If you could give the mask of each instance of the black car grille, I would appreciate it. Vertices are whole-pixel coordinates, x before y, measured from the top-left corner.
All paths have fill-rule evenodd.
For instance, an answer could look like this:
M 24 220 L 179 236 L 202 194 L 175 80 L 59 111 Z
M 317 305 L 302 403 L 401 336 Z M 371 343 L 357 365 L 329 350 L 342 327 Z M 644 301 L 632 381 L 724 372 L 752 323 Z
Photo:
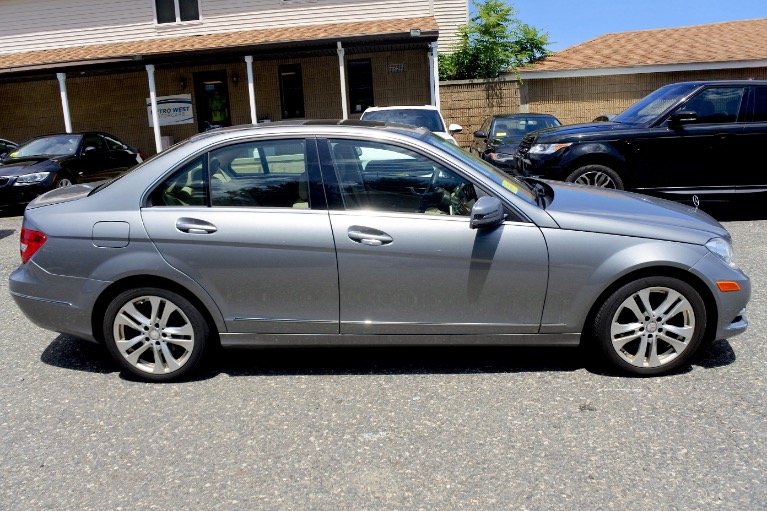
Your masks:
M 534 137 L 525 137 L 521 142 L 518 148 L 518 153 L 524 155 L 526 155 L 529 151 L 534 141 Z
M 10 179 L 7 177 L 0 177 L 0 187 L 2 187 L 6 186 L 9 182 Z

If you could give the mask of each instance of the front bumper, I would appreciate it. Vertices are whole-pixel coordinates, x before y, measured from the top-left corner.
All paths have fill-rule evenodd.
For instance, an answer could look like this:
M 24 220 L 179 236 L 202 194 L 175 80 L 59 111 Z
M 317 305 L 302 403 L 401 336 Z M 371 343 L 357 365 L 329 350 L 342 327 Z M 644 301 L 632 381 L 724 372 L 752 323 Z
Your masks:
M 19 186 L 14 186 L 13 181 L 9 181 L 4 186 L 0 184 L 0 207 L 7 206 L 26 205 L 38 196 L 52 189 L 53 185 L 44 183 Z

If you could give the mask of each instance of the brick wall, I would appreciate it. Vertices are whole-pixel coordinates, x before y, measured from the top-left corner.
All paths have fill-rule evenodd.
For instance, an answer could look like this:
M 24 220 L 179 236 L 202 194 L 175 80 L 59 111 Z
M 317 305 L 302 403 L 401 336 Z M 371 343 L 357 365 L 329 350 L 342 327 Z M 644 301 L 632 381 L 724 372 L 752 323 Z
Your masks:
M 445 82 L 440 82 L 440 108 L 447 124 L 453 123 L 460 124 L 464 130 L 455 137 L 460 147 L 467 148 L 471 143 L 474 131 L 478 130 L 486 118 L 495 114 L 502 114 L 519 112 L 520 103 L 519 88 L 515 80 L 472 80 Z

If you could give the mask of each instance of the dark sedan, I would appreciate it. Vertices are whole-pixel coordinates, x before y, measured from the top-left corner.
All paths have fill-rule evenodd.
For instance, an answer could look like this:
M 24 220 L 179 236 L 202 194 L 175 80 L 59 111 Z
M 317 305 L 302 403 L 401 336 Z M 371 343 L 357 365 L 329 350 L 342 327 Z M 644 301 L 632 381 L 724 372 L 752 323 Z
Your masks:
M 560 126 L 561 122 L 554 116 L 546 114 L 527 113 L 529 114 L 513 114 L 495 115 L 486 119 L 481 128 L 474 133 L 474 140 L 471 146 L 470 151 L 487 161 L 504 170 L 511 170 L 513 158 L 519 144 L 525 135 L 536 130 Z
M 47 135 L 32 139 L 8 152 L 0 162 L 0 207 L 22 205 L 27 204 L 37 196 L 54 188 L 68 186 L 76 183 L 98 181 L 115 177 L 143 160 L 140 152 L 111 135 L 100 132 L 80 132 L 76 133 Z

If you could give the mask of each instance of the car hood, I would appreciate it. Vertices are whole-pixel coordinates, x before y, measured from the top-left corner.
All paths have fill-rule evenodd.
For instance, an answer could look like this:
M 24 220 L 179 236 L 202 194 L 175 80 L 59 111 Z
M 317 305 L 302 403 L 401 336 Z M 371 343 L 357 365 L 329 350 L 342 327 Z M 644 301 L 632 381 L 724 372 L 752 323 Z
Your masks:
M 569 138 L 576 139 L 585 136 L 598 133 L 605 134 L 615 132 L 635 130 L 639 127 L 632 125 L 613 122 L 597 122 L 595 123 L 588 123 L 569 125 L 547 128 L 537 131 L 530 135 L 526 136 L 526 138 L 532 137 L 539 141 L 544 141 L 550 138 L 560 141 L 565 141 Z
M 31 157 L 18 160 L 5 161 L 0 164 L 0 176 L 14 176 L 23 175 L 36 172 L 50 170 L 50 166 L 58 164 L 58 159 L 53 159 L 45 157 Z
M 730 235 L 722 225 L 708 214 L 696 208 L 665 200 L 633 193 L 553 181 L 545 181 L 553 189 L 554 197 L 545 210 L 561 228 L 565 229 L 648 238 L 699 244 L 704 244 L 714 236 L 730 240 Z

